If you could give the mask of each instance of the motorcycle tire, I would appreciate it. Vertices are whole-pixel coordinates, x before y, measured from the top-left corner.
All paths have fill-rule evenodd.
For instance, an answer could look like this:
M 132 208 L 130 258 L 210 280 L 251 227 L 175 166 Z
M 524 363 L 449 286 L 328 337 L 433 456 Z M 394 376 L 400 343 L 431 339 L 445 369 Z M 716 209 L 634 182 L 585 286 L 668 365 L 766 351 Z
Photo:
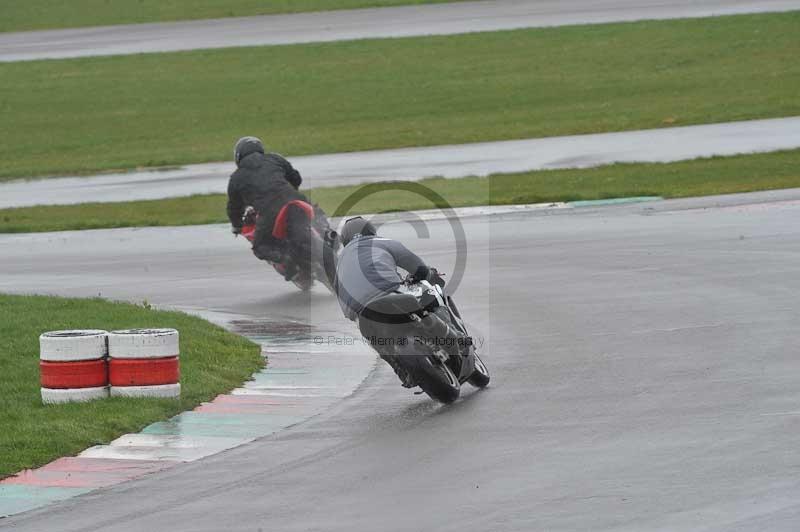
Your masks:
M 316 243 L 314 237 L 316 234 L 309 227 L 306 232 L 303 243 L 296 242 L 290 243 L 292 258 L 299 270 L 292 280 L 296 287 L 303 292 L 307 292 L 311 290 L 315 283 L 317 276 L 314 270 L 314 263 L 317 259 L 313 250 Z
M 299 290 L 303 292 L 307 292 L 311 290 L 314 284 L 314 280 L 307 278 L 303 278 L 299 279 L 293 279 L 292 281 Z
M 335 295 L 335 291 L 332 285 L 333 280 L 328 278 L 328 273 L 325 266 L 325 253 L 326 247 L 330 252 L 330 247 L 315 229 L 310 232 L 310 241 L 312 253 L 311 261 L 312 263 L 311 267 L 313 272 L 313 278 L 323 284 L 329 291 Z M 333 259 L 334 263 L 334 271 L 331 275 L 335 275 L 335 250 Z
M 475 370 L 469 377 L 467 382 L 478 388 L 484 388 L 489 384 L 490 380 L 489 372 L 485 365 L 478 355 L 477 353 L 474 354 L 475 360 Z
M 447 365 L 437 361 L 432 360 L 433 356 L 427 356 L 415 355 L 408 358 L 406 362 L 411 362 L 413 378 L 419 387 L 428 395 L 433 399 L 444 404 L 448 404 L 454 402 L 460 396 L 460 383 L 456 377 Z

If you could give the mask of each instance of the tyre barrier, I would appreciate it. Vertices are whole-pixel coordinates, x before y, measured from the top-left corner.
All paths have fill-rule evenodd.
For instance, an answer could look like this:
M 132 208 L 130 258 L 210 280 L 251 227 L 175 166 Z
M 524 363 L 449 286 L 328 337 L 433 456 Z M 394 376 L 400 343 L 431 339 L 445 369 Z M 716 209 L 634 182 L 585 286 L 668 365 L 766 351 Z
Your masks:
M 54 362 L 40 361 L 41 386 L 50 389 L 76 389 L 107 386 L 108 382 L 108 364 L 105 358 L 96 360 L 69 362 Z
M 112 397 L 145 398 L 179 398 L 181 389 L 179 382 L 174 384 L 164 385 L 111 387 L 110 392 Z
M 131 329 L 108 332 L 109 372 L 110 396 L 131 397 L 179 398 L 180 394 L 179 335 L 175 329 Z
M 67 330 L 42 333 L 40 337 L 40 362 L 41 396 L 44 404 L 53 404 L 86 401 L 108 397 L 109 393 L 108 385 L 107 340 L 107 332 L 100 330 Z

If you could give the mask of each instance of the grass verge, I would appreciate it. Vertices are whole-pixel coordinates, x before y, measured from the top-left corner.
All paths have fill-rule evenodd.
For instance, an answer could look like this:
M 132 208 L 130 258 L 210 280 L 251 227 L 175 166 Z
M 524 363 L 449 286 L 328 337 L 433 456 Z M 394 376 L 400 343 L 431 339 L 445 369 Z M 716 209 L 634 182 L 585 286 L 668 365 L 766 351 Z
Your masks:
M 799 12 L 567 27 L 418 38 L 376 40 L 0 64 L 0 179 L 224 160 L 229 159 L 232 143 L 244 133 L 266 138 L 270 149 L 289 154 L 323 153 L 586 133 L 800 115 L 800 65 Z
M 3 4 L 3 16 L 0 20 L 0 32 L 21 31 L 106 25 L 190 20 L 300 12 L 392 6 L 410 4 L 427 4 L 457 1 L 453 0 L 218 0 L 140 0 L 74 0 L 67 2 L 54 2 L 50 0 L 11 0 Z
M 263 365 L 259 347 L 243 338 L 228 332 L 201 319 L 178 312 L 155 311 L 139 306 L 96 299 L 69 299 L 49 297 L 0 295 L 0 443 L 0 479 L 23 469 L 42 465 L 58 457 L 72 455 L 92 445 L 106 443 L 125 433 L 137 431 L 152 422 L 165 419 L 238 386 Z M 133 327 L 175 327 L 181 334 L 182 395 L 180 400 L 115 398 L 88 403 L 43 406 L 40 399 L 38 335 L 47 330 L 82 328 L 120 329 Z
M 520 204 L 556 201 L 570 201 L 639 196 L 660 196 L 672 198 L 800 187 L 800 149 L 762 154 L 718 157 L 671 163 L 616 164 L 589 169 L 567 170 L 551 170 L 455 179 L 432 178 L 420 182 L 440 195 L 453 207 Z M 181 198 L 131 202 L 32 207 L 0 210 L 0 233 L 12 233 L 125 227 L 191 225 L 226 222 L 224 195 L 201 195 Z M 415 193 L 400 191 L 390 182 L 377 185 L 378 191 L 357 204 L 351 213 L 369 213 L 427 209 L 436 207 L 431 202 Z M 360 186 L 345 186 L 309 190 L 308 195 L 329 213 L 333 213 Z

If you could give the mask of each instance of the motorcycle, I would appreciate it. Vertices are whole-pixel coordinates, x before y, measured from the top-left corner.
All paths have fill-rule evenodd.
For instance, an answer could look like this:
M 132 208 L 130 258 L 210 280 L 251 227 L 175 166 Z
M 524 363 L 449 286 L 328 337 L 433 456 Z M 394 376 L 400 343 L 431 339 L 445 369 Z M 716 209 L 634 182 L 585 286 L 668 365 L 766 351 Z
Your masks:
M 336 232 L 330 229 L 329 223 L 323 212 L 307 202 L 300 200 L 291 200 L 280 210 L 273 225 L 272 236 L 278 242 L 276 260 L 267 260 L 280 275 L 292 282 L 302 291 L 309 291 L 317 280 L 333 292 L 332 281 L 335 270 L 335 257 L 340 245 Z M 308 222 L 303 231 L 303 241 L 296 242 L 289 239 L 289 211 L 293 208 L 298 209 L 304 213 Z M 253 207 L 248 206 L 243 214 L 241 234 L 252 244 L 255 239 L 256 226 L 259 216 Z
M 469 335 L 465 324 L 452 298 L 445 295 L 440 283 L 432 283 L 426 280 L 414 281 L 410 276 L 395 292 L 378 298 L 369 303 L 359 317 L 359 326 L 363 335 L 372 345 L 383 359 L 393 367 L 407 388 L 419 387 L 433 399 L 446 404 L 451 403 L 459 397 L 462 384 L 466 382 L 478 388 L 485 388 L 490 382 L 489 371 L 476 351 L 473 339 Z

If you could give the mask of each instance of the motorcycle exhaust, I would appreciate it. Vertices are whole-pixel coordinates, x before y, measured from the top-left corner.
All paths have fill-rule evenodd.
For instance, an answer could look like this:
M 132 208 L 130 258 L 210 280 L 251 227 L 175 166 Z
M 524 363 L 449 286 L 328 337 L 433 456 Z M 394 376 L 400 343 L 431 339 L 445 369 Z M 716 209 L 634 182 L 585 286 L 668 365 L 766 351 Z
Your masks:
M 460 348 L 462 344 L 468 345 L 470 339 L 462 334 L 437 315 L 429 312 L 426 316 L 423 317 L 420 323 L 425 335 L 427 336 L 426 340 L 433 339 L 452 356 L 456 356 L 461 354 Z

